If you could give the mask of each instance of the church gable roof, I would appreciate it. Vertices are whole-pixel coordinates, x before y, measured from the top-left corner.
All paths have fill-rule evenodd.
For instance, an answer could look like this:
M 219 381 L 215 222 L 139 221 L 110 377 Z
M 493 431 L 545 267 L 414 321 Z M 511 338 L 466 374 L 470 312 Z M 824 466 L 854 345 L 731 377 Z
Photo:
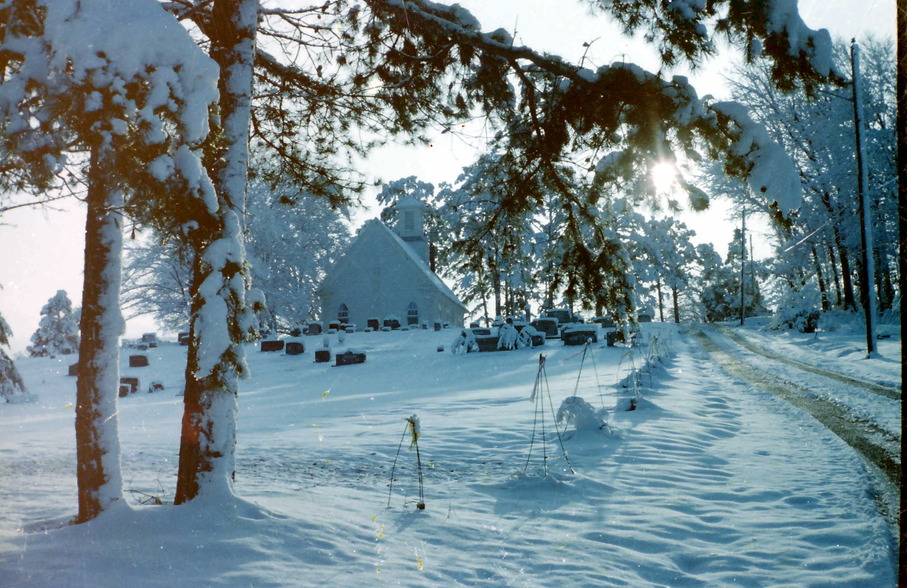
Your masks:
M 464 305 L 453 292 L 428 266 L 413 249 L 386 225 L 378 219 L 372 219 L 365 223 L 349 249 L 328 272 L 326 277 L 319 290 L 323 291 L 328 289 L 344 274 L 351 271 L 357 271 L 354 266 L 359 256 L 374 257 L 381 255 L 393 255 L 398 256 L 418 269 L 419 273 L 443 295 L 465 309 Z

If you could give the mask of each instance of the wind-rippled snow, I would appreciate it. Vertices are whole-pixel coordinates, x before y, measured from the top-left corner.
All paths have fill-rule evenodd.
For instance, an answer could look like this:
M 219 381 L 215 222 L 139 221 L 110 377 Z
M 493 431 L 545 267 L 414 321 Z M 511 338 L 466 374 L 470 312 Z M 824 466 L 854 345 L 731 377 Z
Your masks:
M 159 378 L 166 390 L 119 399 L 124 478 L 129 508 L 115 509 L 90 524 L 56 528 L 76 511 L 73 417 L 74 379 L 65 375 L 70 360 L 24 359 L 17 361 L 37 403 L 0 406 L 0 574 L 10 586 L 166 586 L 191 583 L 220 586 L 399 585 L 637 586 L 894 585 L 895 560 L 893 532 L 877 512 L 864 464 L 842 440 L 782 401 L 725 375 L 687 334 L 671 325 L 645 324 L 643 345 L 634 351 L 594 345 L 583 362 L 581 349 L 550 340 L 541 349 L 455 355 L 435 350 L 453 340 L 454 330 L 350 334 L 344 343 L 368 354 L 366 364 L 338 367 L 313 363 L 314 342 L 300 357 L 247 350 L 252 378 L 241 383 L 236 492 L 242 499 L 196 501 L 180 507 L 138 505 L 151 494 L 171 502 L 177 467 L 184 348 L 170 343 L 149 351 L 150 367 L 122 371 L 141 375 L 143 387 Z M 539 350 L 547 356 L 545 372 L 553 410 L 574 393 L 606 413 L 607 429 L 562 432 L 563 455 L 546 398 L 544 439 L 530 394 L 538 371 Z M 418 414 L 426 509 L 417 511 L 418 485 L 415 452 L 401 447 L 388 508 L 390 473 L 409 416 Z M 642 395 L 638 411 L 616 411 L 635 395 L 634 382 Z M 661 361 L 646 361 L 657 347 Z

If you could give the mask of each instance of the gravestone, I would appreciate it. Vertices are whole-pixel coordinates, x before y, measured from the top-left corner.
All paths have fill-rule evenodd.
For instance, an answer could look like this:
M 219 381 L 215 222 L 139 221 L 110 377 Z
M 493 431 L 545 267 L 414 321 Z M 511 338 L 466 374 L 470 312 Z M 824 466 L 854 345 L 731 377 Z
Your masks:
M 498 351 L 498 346 L 499 336 L 495 335 L 483 335 L 474 337 L 478 345 L 480 353 L 481 352 Z
M 139 385 L 139 378 L 135 377 L 120 377 L 120 396 L 124 396 L 137 392 Z M 127 389 L 126 394 L 123 393 L 123 389 L 125 386 Z
M 148 356 L 144 355 L 130 355 L 128 362 L 130 367 L 147 367 L 149 364 Z
M 587 341 L 592 342 L 598 342 L 597 328 L 593 327 L 568 327 L 562 332 L 561 337 L 565 345 L 584 345 Z
M 364 363 L 366 359 L 366 354 L 352 351 L 347 351 L 347 352 L 336 355 L 336 366 L 348 365 Z
M 271 352 L 280 351 L 284 349 L 284 340 L 276 340 L 264 341 L 264 340 L 260 342 L 260 352 Z

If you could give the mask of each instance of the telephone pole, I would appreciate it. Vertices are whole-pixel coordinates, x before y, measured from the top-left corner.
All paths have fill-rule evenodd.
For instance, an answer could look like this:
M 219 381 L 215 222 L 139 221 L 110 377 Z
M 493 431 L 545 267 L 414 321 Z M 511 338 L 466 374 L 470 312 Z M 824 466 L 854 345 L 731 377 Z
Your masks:
M 741 249 L 740 298 L 740 326 L 744 326 L 745 316 L 745 273 L 747 253 L 746 250 L 746 228 L 745 219 L 746 215 L 745 206 L 742 209 L 742 226 L 740 243 Z

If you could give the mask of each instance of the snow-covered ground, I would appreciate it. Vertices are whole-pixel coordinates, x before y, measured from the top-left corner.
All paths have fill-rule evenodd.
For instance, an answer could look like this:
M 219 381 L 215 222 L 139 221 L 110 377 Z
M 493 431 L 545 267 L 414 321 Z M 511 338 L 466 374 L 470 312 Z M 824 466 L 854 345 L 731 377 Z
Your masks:
M 661 586 L 892 586 L 895 582 L 896 551 L 893 532 L 876 510 L 865 465 L 843 441 L 783 401 L 723 374 L 684 329 L 647 323 L 637 349 L 564 347 L 555 339 L 539 349 L 454 356 L 449 351 L 453 330 L 351 334 L 343 346 L 331 335 L 335 351 L 352 347 L 368 354 L 365 364 L 337 367 L 312 361 L 322 337 L 306 338 L 308 349 L 299 357 L 248 349 L 253 378 L 242 383 L 235 499 L 170 506 L 175 485 L 182 406 L 178 394 L 186 349 L 170 343 L 150 351 L 151 366 L 121 370 L 141 377 L 143 387 L 159 379 L 166 389 L 119 399 L 119 421 L 127 504 L 86 525 L 66 526 L 76 507 L 73 407 L 76 380 L 65 373 L 74 359 L 20 359 L 18 365 L 37 402 L 0 405 L 0 583 L 4 586 L 312 586 L 316 585 Z M 862 360 L 859 331 L 845 329 L 815 337 L 761 332 L 755 326 L 743 332 L 749 339 L 834 369 L 844 364 L 899 382 L 900 334 L 881 342 L 878 358 Z M 608 426 L 554 430 L 552 413 L 575 394 L 601 413 Z M 418 509 L 418 473 L 404 418 L 419 415 L 425 510 Z M 539 371 L 539 350 L 547 357 L 537 402 L 530 399 Z M 621 410 L 636 397 L 638 410 Z M 142 505 L 158 497 L 166 506 Z
M 722 333 L 707 327 L 707 332 L 723 347 L 731 349 L 749 363 L 776 376 L 810 391 L 815 395 L 847 407 L 856 418 L 873 423 L 893 437 L 899 437 L 901 429 L 900 400 L 872 393 L 777 362 L 724 341 L 723 333 L 735 334 L 755 347 L 790 360 L 843 375 L 859 381 L 900 389 L 900 330 L 887 324 L 878 330 L 886 337 L 875 339 L 876 351 L 871 359 L 867 358 L 865 330 L 859 325 L 844 328 L 841 324 L 829 325 L 829 329 L 820 328 L 816 333 L 806 334 L 788 330 L 780 331 L 766 329 L 767 320 L 751 319 L 745 328 L 726 325 Z

